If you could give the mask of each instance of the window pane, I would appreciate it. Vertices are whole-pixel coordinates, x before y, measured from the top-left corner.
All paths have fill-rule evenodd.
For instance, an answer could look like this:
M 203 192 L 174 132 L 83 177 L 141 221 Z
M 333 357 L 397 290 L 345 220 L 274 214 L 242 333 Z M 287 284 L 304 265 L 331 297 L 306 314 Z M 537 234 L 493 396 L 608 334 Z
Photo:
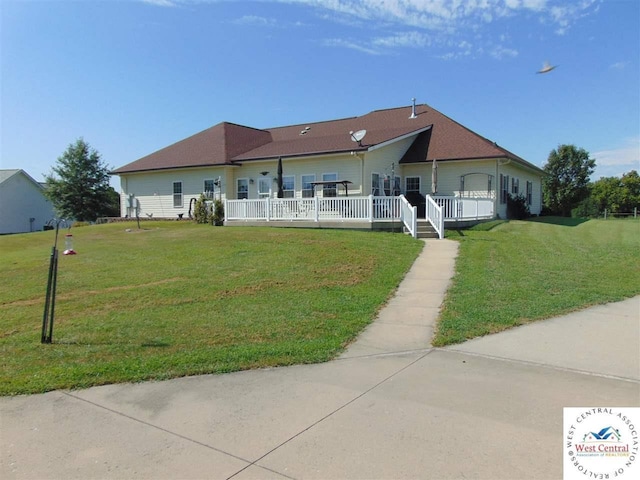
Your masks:
M 330 183 L 332 184 L 327 184 L 323 185 L 323 197 L 337 197 L 337 188 L 335 183 Z M 323 174 L 323 181 L 337 181 L 337 174 Z
M 407 193 L 412 192 L 419 192 L 420 188 L 420 177 L 407 177 L 406 180 L 406 191 Z
M 207 199 L 208 198 L 213 198 L 214 192 L 214 180 L 204 180 L 204 193 Z
M 259 197 L 266 197 L 270 196 L 271 190 L 271 179 L 269 178 L 262 177 L 258 179 L 258 193 Z
M 246 179 L 238 179 L 237 182 L 237 198 L 240 199 L 248 199 L 248 180 Z
M 315 175 L 303 175 L 301 176 L 302 186 L 302 197 L 305 198 L 310 198 L 312 197 L 313 189 L 311 182 L 315 182 Z
M 372 173 L 372 192 L 371 192 L 373 196 L 379 196 L 381 191 L 380 186 L 380 179 L 379 174 L 375 173 Z
M 182 195 L 182 182 L 173 182 L 173 206 L 179 208 L 183 206 Z

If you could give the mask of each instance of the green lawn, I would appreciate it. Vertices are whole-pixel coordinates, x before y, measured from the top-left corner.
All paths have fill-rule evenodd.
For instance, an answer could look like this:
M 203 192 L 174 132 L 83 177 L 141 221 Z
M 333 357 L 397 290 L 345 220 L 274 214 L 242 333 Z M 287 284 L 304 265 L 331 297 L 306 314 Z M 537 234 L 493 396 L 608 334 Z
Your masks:
M 52 231 L 0 237 L 0 396 L 120 382 L 135 381 L 329 360 L 339 353 L 371 320 L 394 291 L 422 247 L 422 243 L 400 234 L 327 230 L 251 228 L 217 228 L 185 222 L 144 222 L 139 230 L 134 223 L 73 228 L 77 256 L 60 256 L 58 291 L 53 345 L 39 344 L 50 250 L 54 236 Z M 494 222 L 446 234 L 461 242 L 455 277 L 446 297 L 434 344 L 441 346 L 600 303 L 622 300 L 640 293 L 640 222 L 636 220 L 593 220 L 586 222 L 567 219 L 542 218 L 535 221 Z M 65 231 L 60 233 L 61 251 Z
M 640 221 L 631 219 L 623 220 L 579 220 L 542 217 L 531 221 L 494 222 L 463 231 L 451 231 L 446 235 L 461 242 L 453 283 L 447 294 L 434 342 L 438 346 L 460 342 L 467 339 L 500 331 L 513 326 L 562 314 L 592 305 L 622 300 L 640 293 Z
M 63 388 L 78 388 L 117 382 L 136 381 L 282 365 L 325 361 L 337 355 L 375 316 L 377 311 L 394 291 L 424 244 L 401 234 L 323 230 L 251 228 L 217 228 L 185 222 L 144 222 L 140 231 L 134 223 L 72 228 L 77 256 L 60 256 L 53 345 L 39 344 L 50 251 L 54 236 L 52 231 L 0 237 L 0 391 L 2 395 L 39 392 Z M 63 251 L 65 230 L 60 232 L 60 243 Z

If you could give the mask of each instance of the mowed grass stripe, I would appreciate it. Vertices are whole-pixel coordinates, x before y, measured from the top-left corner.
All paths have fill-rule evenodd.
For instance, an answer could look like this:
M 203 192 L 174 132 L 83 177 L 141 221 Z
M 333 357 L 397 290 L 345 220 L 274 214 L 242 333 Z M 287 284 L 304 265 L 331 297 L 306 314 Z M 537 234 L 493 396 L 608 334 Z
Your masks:
M 53 345 L 39 344 L 50 249 L 54 239 L 53 231 L 0 237 L 0 350 L 3 360 L 0 370 L 0 394 L 34 393 L 63 388 L 79 388 L 109 383 L 161 379 L 194 374 L 226 372 L 244 369 L 325 361 L 337 355 L 375 316 L 377 311 L 393 293 L 424 244 L 400 234 L 327 230 L 248 228 L 216 228 L 184 222 L 145 222 L 139 231 L 135 223 L 92 226 L 73 229 L 75 256 L 60 256 Z M 60 231 L 59 248 L 64 249 L 64 231 Z
M 489 230 L 486 225 L 462 232 L 449 232 L 449 237 L 457 239 L 461 242 L 454 280 L 447 294 L 434 342 L 438 346 L 461 342 L 471 338 L 497 332 L 516 325 L 563 314 L 592 305 L 622 300 L 640 293 L 640 222 L 636 220 L 594 220 L 583 222 L 574 220 L 542 217 L 536 221 L 513 221 L 501 223 Z

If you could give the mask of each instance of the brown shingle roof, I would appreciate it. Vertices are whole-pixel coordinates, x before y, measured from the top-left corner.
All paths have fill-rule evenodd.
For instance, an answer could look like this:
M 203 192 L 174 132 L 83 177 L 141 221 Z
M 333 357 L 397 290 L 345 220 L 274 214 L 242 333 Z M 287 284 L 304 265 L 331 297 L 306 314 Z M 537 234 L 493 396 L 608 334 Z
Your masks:
M 267 131 L 261 130 L 225 122 L 223 122 L 203 131 L 124 166 L 114 170 L 115 174 L 132 172 L 178 168 L 230 164 L 233 157 L 271 141 L 271 134 Z
M 456 122 L 427 105 L 417 105 L 416 118 L 410 119 L 411 107 L 405 107 L 373 111 L 363 116 L 260 130 L 229 123 L 222 123 L 115 170 L 115 174 L 149 170 L 230 164 L 269 158 L 304 156 L 327 153 L 337 153 L 355 150 L 364 150 L 415 133 L 424 132 L 403 159 L 403 163 L 420 161 L 465 159 L 507 157 L 536 168 L 519 157 Z M 362 130 L 368 130 L 361 146 L 353 142 L 348 132 Z

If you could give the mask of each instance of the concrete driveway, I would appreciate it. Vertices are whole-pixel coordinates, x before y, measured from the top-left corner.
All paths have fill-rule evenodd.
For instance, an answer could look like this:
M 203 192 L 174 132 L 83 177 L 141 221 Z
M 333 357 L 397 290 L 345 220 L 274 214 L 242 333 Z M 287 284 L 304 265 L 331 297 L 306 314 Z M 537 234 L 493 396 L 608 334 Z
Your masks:
M 300 478 L 347 479 L 562 478 L 562 408 L 566 406 L 640 406 L 640 297 L 529 325 L 440 350 L 428 347 L 438 309 L 453 269 L 457 243 L 448 241 L 430 241 L 395 296 L 379 317 L 338 360 L 322 364 L 183 378 L 169 381 L 106 386 L 76 391 L 58 391 L 40 395 L 0 398 L 1 479 L 43 478 L 266 479 Z M 612 355 L 598 355 L 603 345 L 615 347 Z M 440 294 L 424 295 L 437 287 Z

